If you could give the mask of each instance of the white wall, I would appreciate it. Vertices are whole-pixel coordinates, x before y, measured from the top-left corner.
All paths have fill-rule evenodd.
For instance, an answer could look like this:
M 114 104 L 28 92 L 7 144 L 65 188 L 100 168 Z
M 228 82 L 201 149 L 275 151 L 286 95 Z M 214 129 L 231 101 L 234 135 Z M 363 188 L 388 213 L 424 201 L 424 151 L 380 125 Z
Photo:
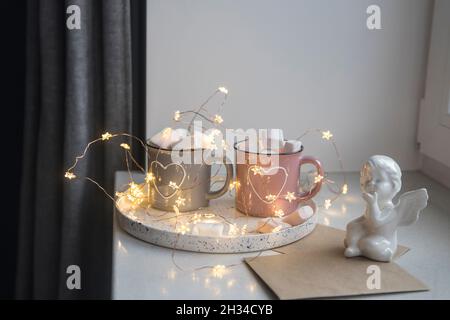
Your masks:
M 224 85 L 231 91 L 223 116 L 229 128 L 258 128 L 279 127 L 284 129 L 286 137 L 295 138 L 307 128 L 326 128 L 334 132 L 347 170 L 358 170 L 364 160 L 372 154 L 383 153 L 395 157 L 404 169 L 418 169 L 418 153 L 416 149 L 416 133 L 418 104 L 422 95 L 432 4 L 432 0 L 291 0 L 148 0 L 147 65 L 147 136 L 151 135 L 168 124 L 175 110 L 196 106 L 218 86 Z M 317 136 L 303 140 L 306 147 L 305 153 L 320 157 L 328 170 L 338 170 L 338 165 L 331 147 L 322 143 Z M 382 30 L 369 31 L 366 26 L 366 9 L 371 3 L 381 6 Z

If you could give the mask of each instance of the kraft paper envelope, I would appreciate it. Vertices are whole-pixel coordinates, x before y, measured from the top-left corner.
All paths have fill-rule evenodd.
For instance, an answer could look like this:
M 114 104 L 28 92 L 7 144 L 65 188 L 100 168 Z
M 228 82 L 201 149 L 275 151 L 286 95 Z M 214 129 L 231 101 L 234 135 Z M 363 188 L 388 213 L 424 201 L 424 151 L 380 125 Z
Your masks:
M 301 240 L 285 246 L 274 249 L 272 250 L 281 253 L 288 253 L 301 249 L 303 252 L 308 251 L 318 251 L 329 248 L 331 246 L 337 246 L 341 245 L 342 251 L 345 249 L 343 247 L 345 235 L 345 231 L 330 227 L 318 224 L 313 232 L 309 235 Z M 409 251 L 409 248 L 402 246 L 398 246 L 398 248 L 394 260 L 405 254 Z
M 345 258 L 343 254 L 343 240 L 346 232 L 332 228 L 318 225 L 311 235 L 293 244 L 277 249 L 282 254 L 275 256 L 268 256 L 246 259 L 247 263 L 253 270 L 272 290 L 281 299 L 297 299 L 335 297 L 344 296 L 387 293 L 399 292 L 424 291 L 429 290 L 426 286 L 393 262 L 389 263 L 377 262 L 362 258 Z M 377 284 L 373 279 L 373 270 L 368 274 L 368 268 L 371 264 L 379 267 L 380 281 L 379 289 L 373 286 Z M 399 247 L 397 257 L 409 251 L 404 247 Z

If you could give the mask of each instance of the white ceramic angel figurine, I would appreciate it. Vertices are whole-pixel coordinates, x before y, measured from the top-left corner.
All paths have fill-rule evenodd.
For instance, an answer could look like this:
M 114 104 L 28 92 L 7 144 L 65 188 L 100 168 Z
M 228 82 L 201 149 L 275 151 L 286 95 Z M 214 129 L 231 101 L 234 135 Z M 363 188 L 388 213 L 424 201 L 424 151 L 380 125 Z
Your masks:
M 402 194 L 396 204 L 391 201 L 401 188 L 401 170 L 397 163 L 391 158 L 383 155 L 373 155 L 364 165 L 361 171 L 360 183 L 363 194 L 362 195 L 367 204 L 365 212 L 362 216 L 350 222 L 347 226 L 347 232 L 345 242 L 345 257 L 364 256 L 373 260 L 387 262 L 391 261 L 397 249 L 397 227 L 413 224 L 418 218 L 421 210 L 426 207 L 428 198 L 427 192 L 424 188 Z

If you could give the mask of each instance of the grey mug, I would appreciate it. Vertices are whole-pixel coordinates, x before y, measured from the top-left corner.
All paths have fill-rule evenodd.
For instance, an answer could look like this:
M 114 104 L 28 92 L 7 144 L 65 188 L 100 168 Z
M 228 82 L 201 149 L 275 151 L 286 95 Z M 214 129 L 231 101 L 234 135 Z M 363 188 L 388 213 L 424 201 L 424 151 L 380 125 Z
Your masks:
M 206 163 L 202 159 L 202 149 L 197 149 L 183 150 L 179 151 L 184 157 L 190 159 L 189 163 L 181 162 L 173 162 L 172 157 L 172 150 L 160 148 L 150 143 L 147 143 L 147 155 L 148 159 L 147 168 L 147 173 L 148 193 L 150 203 L 153 208 L 166 211 L 173 211 L 176 205 L 179 211 L 192 211 L 209 205 L 209 200 L 215 199 L 220 197 L 228 191 L 230 183 L 233 177 L 233 166 L 223 159 L 226 169 L 226 178 L 223 187 L 216 191 L 211 191 L 211 165 Z

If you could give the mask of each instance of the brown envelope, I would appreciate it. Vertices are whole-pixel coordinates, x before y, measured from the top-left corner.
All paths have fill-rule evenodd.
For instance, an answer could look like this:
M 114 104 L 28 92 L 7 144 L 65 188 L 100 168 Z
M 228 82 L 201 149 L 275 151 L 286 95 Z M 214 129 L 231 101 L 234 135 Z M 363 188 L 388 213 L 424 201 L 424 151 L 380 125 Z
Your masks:
M 359 295 L 415 291 L 424 291 L 428 289 L 423 283 L 412 276 L 395 263 L 387 263 L 372 261 L 362 257 L 349 259 L 344 257 L 343 253 L 344 249 L 343 242 L 345 235 L 344 231 L 324 226 L 318 225 L 311 235 L 293 244 L 275 250 L 283 254 L 275 256 L 268 256 L 246 259 L 247 263 L 280 299 L 297 299 Z M 367 273 L 367 268 L 372 265 L 377 265 L 380 270 L 380 288 L 369 289 L 367 284 L 368 278 L 372 275 Z M 397 252 L 396 258 L 406 253 L 410 249 L 400 246 Z

